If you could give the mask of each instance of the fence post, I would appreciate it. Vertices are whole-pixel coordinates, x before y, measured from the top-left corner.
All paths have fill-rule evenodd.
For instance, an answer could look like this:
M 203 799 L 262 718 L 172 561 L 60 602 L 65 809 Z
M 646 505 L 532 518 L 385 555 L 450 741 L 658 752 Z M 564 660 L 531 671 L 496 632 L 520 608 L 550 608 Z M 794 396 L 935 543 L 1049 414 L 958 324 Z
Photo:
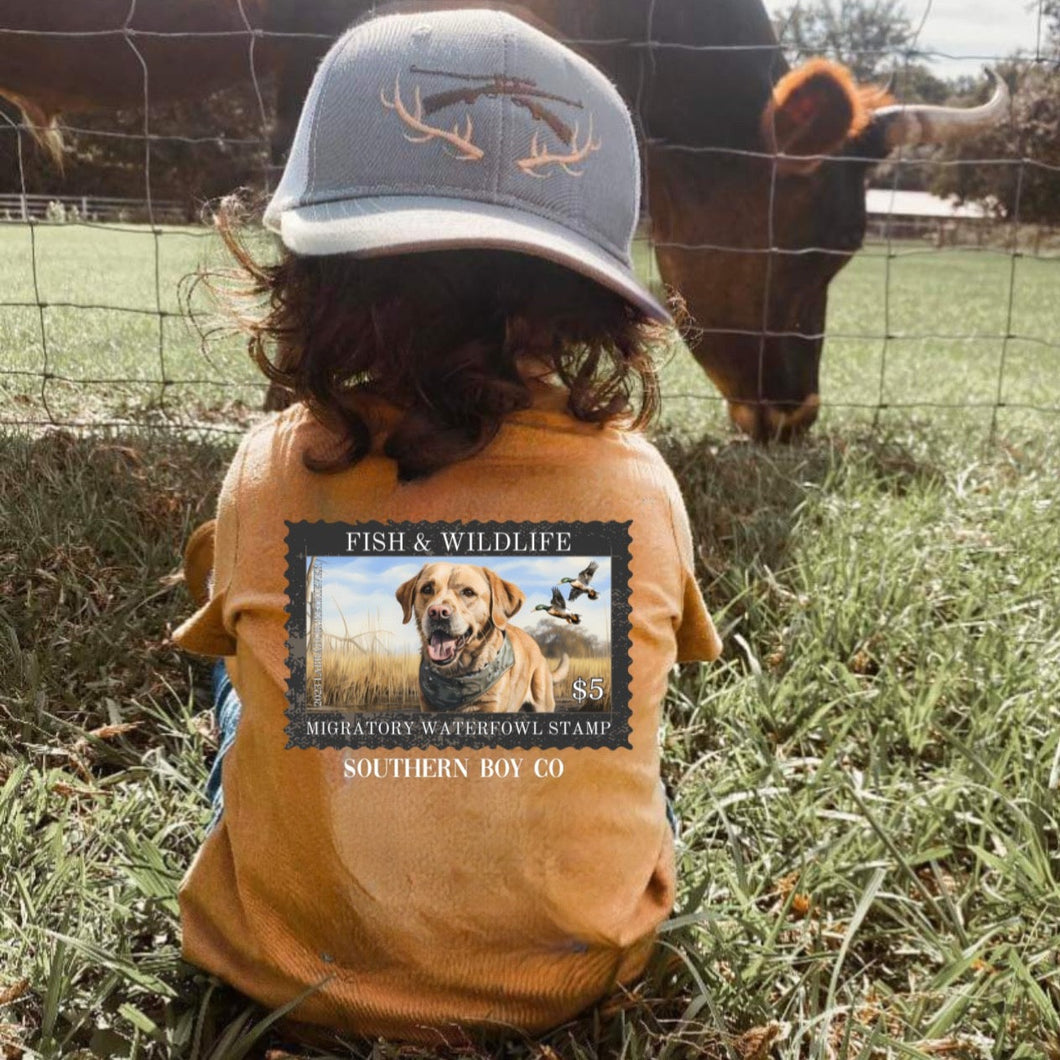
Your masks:
M 24 223 L 28 223 L 29 219 L 26 193 L 22 192 L 20 195 L 20 204 L 22 220 Z

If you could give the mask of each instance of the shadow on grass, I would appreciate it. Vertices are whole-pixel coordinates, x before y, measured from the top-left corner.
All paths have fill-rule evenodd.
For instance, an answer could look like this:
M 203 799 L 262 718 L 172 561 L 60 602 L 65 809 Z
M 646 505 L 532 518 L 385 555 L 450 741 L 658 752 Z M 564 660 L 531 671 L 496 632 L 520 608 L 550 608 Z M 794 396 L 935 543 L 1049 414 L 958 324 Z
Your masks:
M 773 574 L 787 565 L 790 543 L 808 497 L 834 487 L 848 474 L 873 484 L 881 492 L 896 495 L 942 481 L 940 469 L 916 454 L 907 442 L 866 430 L 863 434 L 815 434 L 790 445 L 760 446 L 740 437 L 685 439 L 667 433 L 654 440 L 679 482 L 686 503 L 696 549 L 698 577 L 711 611 L 726 612 L 730 621 L 747 610 L 740 602 L 755 584 L 768 591 Z
M 181 439 L 168 435 L 80 437 L 58 430 L 33 439 L 14 434 L 0 435 L 0 618 L 4 640 L 14 647 L 10 666 L 0 669 L 0 693 L 14 703 L 24 740 L 33 732 L 45 737 L 57 731 L 56 722 L 87 726 L 108 720 L 107 702 L 164 693 L 163 678 L 180 682 L 188 665 L 167 640 L 173 624 L 191 609 L 176 577 L 184 542 L 193 527 L 211 516 L 232 445 Z

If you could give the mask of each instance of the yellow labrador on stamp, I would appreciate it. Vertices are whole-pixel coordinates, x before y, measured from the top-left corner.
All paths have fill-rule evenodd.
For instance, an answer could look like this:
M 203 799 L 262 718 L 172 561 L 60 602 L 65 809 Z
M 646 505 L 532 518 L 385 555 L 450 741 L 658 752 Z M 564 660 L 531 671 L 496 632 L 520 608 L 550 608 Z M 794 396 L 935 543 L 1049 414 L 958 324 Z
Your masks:
M 555 671 L 551 670 L 536 641 L 524 630 L 507 624 L 525 602 L 524 592 L 487 567 L 434 561 L 423 566 L 418 573 L 398 588 L 395 594 L 403 609 L 403 623 L 415 618 L 422 644 L 419 685 L 423 711 L 476 712 L 555 711 L 554 685 L 566 677 L 570 661 L 565 653 Z

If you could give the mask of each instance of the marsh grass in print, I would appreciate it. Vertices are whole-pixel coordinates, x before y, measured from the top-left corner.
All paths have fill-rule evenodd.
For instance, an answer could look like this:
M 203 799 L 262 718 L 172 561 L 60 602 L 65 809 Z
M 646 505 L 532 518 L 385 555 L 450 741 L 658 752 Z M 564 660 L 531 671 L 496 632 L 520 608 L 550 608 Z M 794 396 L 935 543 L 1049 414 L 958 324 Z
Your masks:
M 316 556 L 307 558 L 306 679 L 309 690 L 321 676 L 320 699 L 309 699 L 309 709 L 332 711 L 405 711 L 421 709 L 421 669 L 430 668 L 439 673 L 474 674 L 481 665 L 473 652 L 479 638 L 489 634 L 493 618 L 528 635 L 553 675 L 556 711 L 610 711 L 613 670 L 611 634 L 611 557 L 564 556 L 454 556 L 433 565 L 408 556 Z M 507 588 L 518 605 L 511 615 L 490 614 L 492 574 Z M 424 590 L 433 590 L 434 614 L 423 599 Z M 405 586 L 406 604 L 398 598 Z

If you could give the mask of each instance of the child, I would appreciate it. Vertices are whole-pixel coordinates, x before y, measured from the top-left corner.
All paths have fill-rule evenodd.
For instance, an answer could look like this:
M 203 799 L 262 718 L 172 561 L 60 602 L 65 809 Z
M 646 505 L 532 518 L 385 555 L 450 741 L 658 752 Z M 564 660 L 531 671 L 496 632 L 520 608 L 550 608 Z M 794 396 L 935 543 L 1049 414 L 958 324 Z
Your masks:
M 226 714 L 240 701 L 244 711 L 223 762 L 224 809 L 180 887 L 185 957 L 271 1007 L 308 994 L 291 1013 L 299 1021 L 414 1041 L 460 1040 L 468 1027 L 511 1028 L 533 1033 L 556 1025 L 641 973 L 674 897 L 673 842 L 659 777 L 659 710 L 673 662 L 716 659 L 721 646 L 696 585 L 687 515 L 673 475 L 640 432 L 658 403 L 651 351 L 667 340 L 669 316 L 631 273 L 630 247 L 639 207 L 639 165 L 632 119 L 612 85 L 588 62 L 512 15 L 487 9 L 379 17 L 356 25 L 328 52 L 310 90 L 283 180 L 264 216 L 285 246 L 278 264 L 257 264 L 222 212 L 220 232 L 238 259 L 251 307 L 236 309 L 260 368 L 296 402 L 247 434 L 229 470 L 219 499 L 210 596 L 175 635 L 186 649 L 226 657 L 214 691 Z M 341 748 L 285 749 L 288 672 L 287 522 L 331 524 L 476 521 L 533 525 L 628 524 L 630 648 L 615 671 L 628 683 L 629 743 L 517 751 L 526 764 L 519 776 L 428 779 L 346 768 L 353 757 Z M 410 749 L 403 758 L 495 759 L 509 752 L 477 747 Z M 393 752 L 358 748 L 357 759 L 393 759 Z M 530 764 L 547 753 L 552 775 L 535 776 Z M 417 582 L 400 586 L 408 617 Z M 188 562 L 203 566 L 202 534 Z

